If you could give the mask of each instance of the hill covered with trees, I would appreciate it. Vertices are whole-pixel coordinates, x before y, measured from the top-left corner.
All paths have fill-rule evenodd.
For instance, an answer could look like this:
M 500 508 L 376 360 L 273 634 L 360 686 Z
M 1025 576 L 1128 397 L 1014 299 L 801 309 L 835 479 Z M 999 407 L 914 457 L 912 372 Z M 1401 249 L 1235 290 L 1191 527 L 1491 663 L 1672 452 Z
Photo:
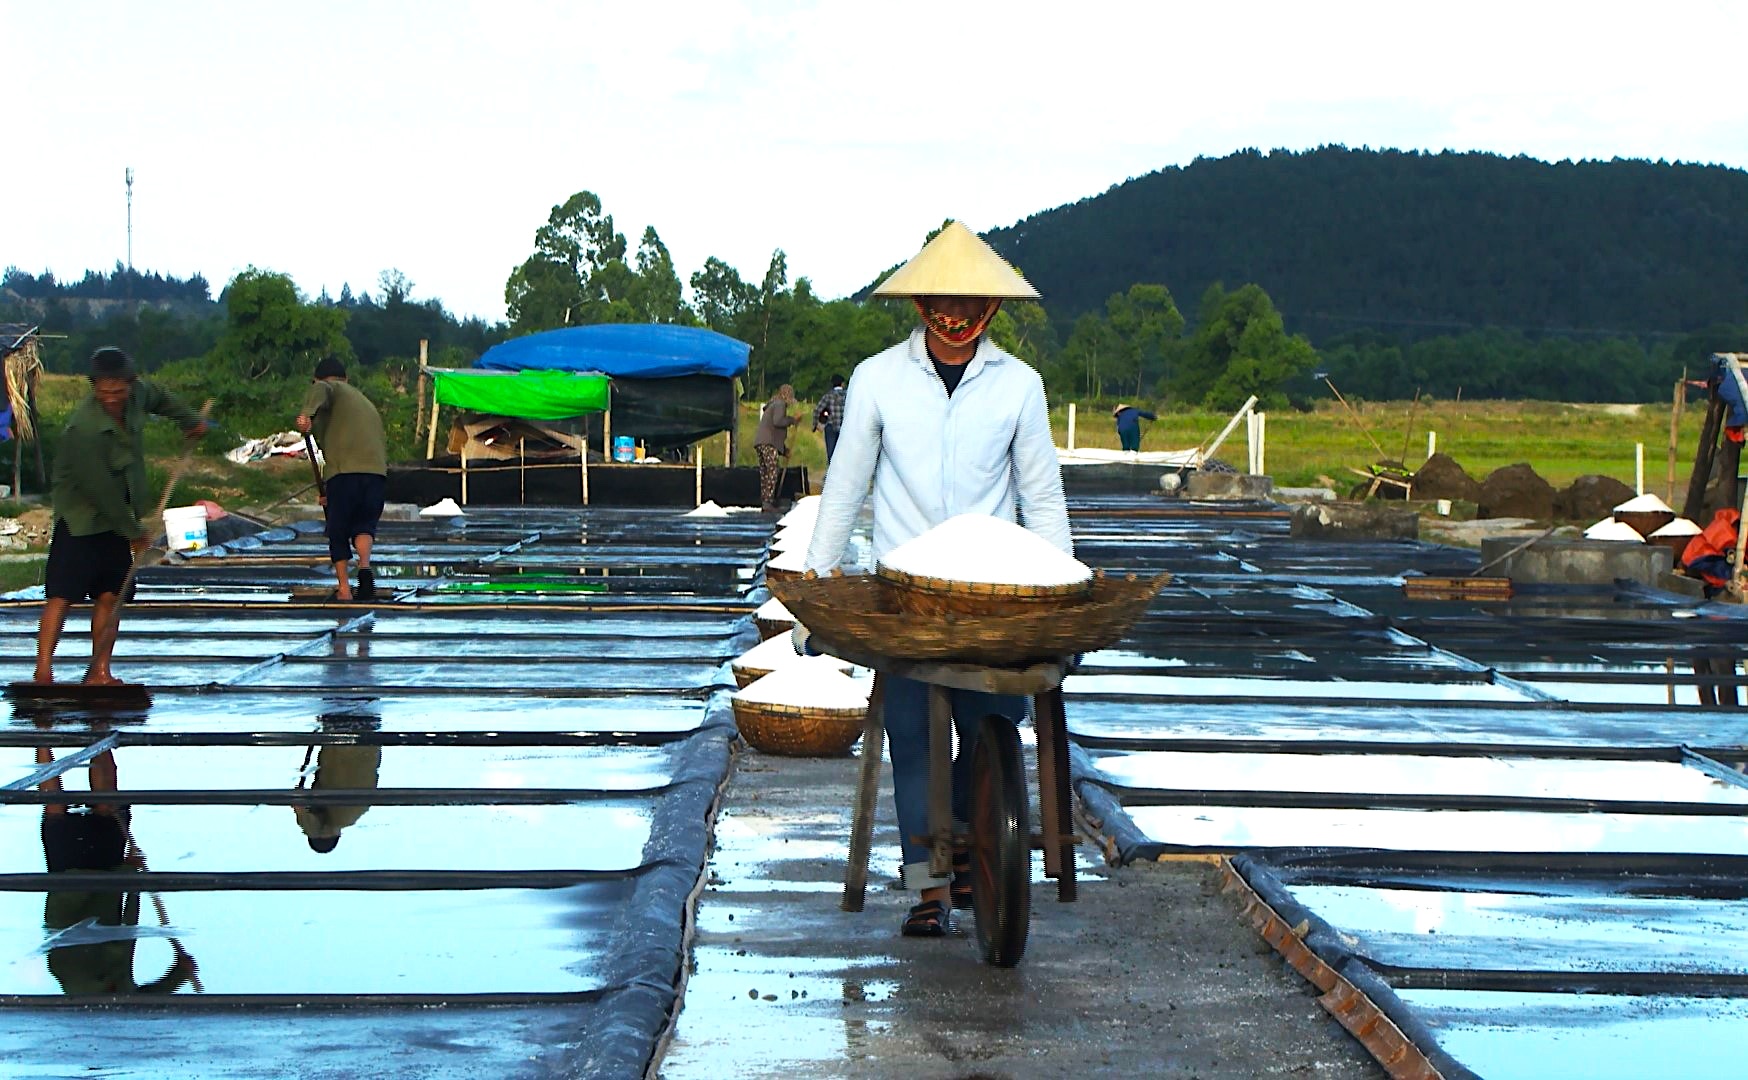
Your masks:
M 1103 307 L 1106 297 L 1140 281 L 1162 283 L 1179 296 L 1197 296 L 1213 282 L 1263 284 L 1288 322 L 1318 343 L 1357 328 L 1420 336 L 1492 328 L 1534 333 L 1674 335 L 1748 318 L 1748 172 L 1730 168 L 1628 160 L 1549 163 L 1497 155 L 1356 150 L 1329 147 L 1302 153 L 1249 151 L 1158 171 L 987 234 L 990 242 L 1038 284 L 1058 321 Z

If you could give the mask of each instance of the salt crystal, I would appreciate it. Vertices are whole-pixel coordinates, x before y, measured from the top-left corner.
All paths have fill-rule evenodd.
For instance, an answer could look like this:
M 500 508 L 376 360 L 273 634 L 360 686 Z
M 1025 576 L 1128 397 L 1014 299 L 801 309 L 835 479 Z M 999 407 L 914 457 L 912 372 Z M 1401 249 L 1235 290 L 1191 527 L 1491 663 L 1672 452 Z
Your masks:
M 1586 539 L 1631 542 L 1643 542 L 1643 537 L 1630 526 L 1612 519 L 1605 519 L 1586 529 L 1584 535 Z
M 1092 578 L 1092 569 L 1027 529 L 1002 519 L 984 515 L 968 514 L 955 517 L 886 553 L 880 562 L 883 567 L 914 575 L 953 581 L 1009 585 L 1053 586 L 1083 584 Z
M 1665 513 L 1673 513 L 1672 509 L 1660 498 L 1653 493 L 1646 493 L 1635 497 L 1613 508 L 1613 512 L 1618 513 L 1648 512 Z
M 798 661 L 817 657 L 804 657 L 796 653 L 789 635 L 780 635 L 762 641 L 732 661 L 732 667 L 771 671 Z M 851 664 L 833 657 L 821 657 L 830 660 L 839 671 L 851 671 Z
M 755 611 L 755 618 L 773 622 L 795 622 L 794 617 L 779 600 L 773 598 L 768 600 Z
M 1669 523 L 1656 530 L 1651 534 L 1651 538 L 1656 538 L 1697 535 L 1703 531 L 1696 523 L 1689 519 L 1682 517 L 1678 517 Z
M 802 707 L 838 709 L 862 709 L 867 707 L 870 682 L 854 680 L 835 668 L 835 661 L 822 657 L 780 667 L 732 696 L 736 700 L 755 703 Z
M 779 518 L 777 523 L 779 527 L 788 525 L 805 523 L 811 526 L 812 521 L 817 517 L 820 496 L 807 496 L 796 501 L 789 511 Z

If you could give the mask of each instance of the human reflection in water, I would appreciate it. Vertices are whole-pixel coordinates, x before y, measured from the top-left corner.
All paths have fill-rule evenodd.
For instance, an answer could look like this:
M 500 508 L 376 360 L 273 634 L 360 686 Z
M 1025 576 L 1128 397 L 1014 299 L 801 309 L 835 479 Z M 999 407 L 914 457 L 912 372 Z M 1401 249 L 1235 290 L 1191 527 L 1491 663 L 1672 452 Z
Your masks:
M 175 959 L 163 976 L 143 984 L 134 981 L 134 953 L 138 935 L 141 893 L 119 889 L 98 891 L 50 890 L 46 898 L 44 922 L 52 943 L 47 955 L 48 967 L 66 994 L 172 993 L 187 983 L 199 988 L 196 963 L 175 937 L 168 938 Z M 106 802 L 44 806 L 41 834 L 48 873 L 93 872 L 137 873 L 145 869 L 144 856 L 131 836 L 131 808 Z M 93 793 L 118 791 L 114 752 L 106 751 L 88 762 L 89 787 Z M 38 766 L 54 762 L 52 749 L 43 745 L 35 751 Z M 42 791 L 62 792 L 59 775 L 40 783 Z M 161 926 L 169 922 L 161 902 L 153 897 Z
M 355 743 L 312 745 L 306 753 L 297 785 L 298 790 L 374 790 L 379 784 L 381 745 Z M 356 823 L 372 804 L 355 805 L 318 804 L 292 807 L 298 824 L 307 837 L 309 847 L 317 853 L 333 852 L 344 829 Z M 363 733 L 379 730 L 381 722 L 379 705 L 375 698 L 328 699 L 329 710 L 318 716 L 318 724 L 323 732 Z M 312 756 L 314 760 L 313 778 L 311 771 Z

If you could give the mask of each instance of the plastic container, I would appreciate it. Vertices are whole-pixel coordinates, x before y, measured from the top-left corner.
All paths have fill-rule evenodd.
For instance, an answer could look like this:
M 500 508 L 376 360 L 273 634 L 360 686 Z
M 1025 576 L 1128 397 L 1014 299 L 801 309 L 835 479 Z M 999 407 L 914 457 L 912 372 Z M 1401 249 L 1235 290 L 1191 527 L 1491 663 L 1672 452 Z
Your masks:
M 205 506 L 197 505 L 167 508 L 163 515 L 167 546 L 170 551 L 188 551 L 204 548 L 208 545 L 207 512 Z
M 636 460 L 635 439 L 630 436 L 617 436 L 613 438 L 612 453 L 612 459 L 616 462 L 632 462 Z

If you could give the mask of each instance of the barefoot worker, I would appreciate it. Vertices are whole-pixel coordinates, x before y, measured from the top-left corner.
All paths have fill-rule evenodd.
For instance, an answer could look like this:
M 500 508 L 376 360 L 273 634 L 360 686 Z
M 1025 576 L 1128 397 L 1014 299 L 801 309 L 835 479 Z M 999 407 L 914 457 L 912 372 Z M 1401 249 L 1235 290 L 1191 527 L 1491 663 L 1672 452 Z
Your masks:
M 117 631 L 116 604 L 131 565 L 150 543 L 146 524 L 139 516 L 153 507 L 146 480 L 143 432 L 148 413 L 172 419 L 193 439 L 207 430 L 199 413 L 172 395 L 139 378 L 133 359 L 118 347 L 101 347 L 92 354 L 89 370 L 91 393 L 76 406 L 67 422 L 55 457 L 51 495 L 55 518 L 45 575 L 45 601 L 41 618 L 34 682 L 53 683 L 52 661 L 70 605 L 92 599 L 91 631 L 92 656 L 83 681 L 87 684 L 114 685 L 120 682 L 109 670 Z
M 805 565 L 823 574 L 840 564 L 857 511 L 872 488 L 875 559 L 958 514 L 981 514 L 1018 522 L 1066 553 L 1073 554 L 1060 470 L 1050 431 L 1043 383 L 1036 370 L 992 344 L 985 332 L 1003 299 L 1037 300 L 1039 293 L 969 228 L 951 221 L 920 253 L 875 289 L 874 296 L 912 298 L 923 322 L 905 341 L 860 363 L 851 377 L 839 440 L 826 480 Z M 921 891 L 902 928 L 909 937 L 945 935 L 948 899 L 959 908 L 970 906 L 969 857 L 958 852 L 952 879 L 931 876 L 928 841 L 928 687 L 912 679 L 885 678 L 884 718 L 890 745 L 905 887 Z M 969 769 L 980 720 L 990 713 L 1023 720 L 1026 699 L 955 690 L 951 696 L 960 749 L 953 765 L 953 813 L 961 822 L 968 817 Z
M 370 566 L 371 550 L 384 505 L 386 482 L 386 440 L 380 414 L 366 396 L 347 382 L 344 365 L 331 355 L 319 361 L 295 422 L 298 432 L 313 433 L 323 452 L 326 494 L 318 499 L 325 509 L 329 550 L 337 581 L 335 600 L 369 602 L 376 598 L 374 573 Z M 355 548 L 358 562 L 358 586 L 355 594 L 349 579 L 349 565 Z

